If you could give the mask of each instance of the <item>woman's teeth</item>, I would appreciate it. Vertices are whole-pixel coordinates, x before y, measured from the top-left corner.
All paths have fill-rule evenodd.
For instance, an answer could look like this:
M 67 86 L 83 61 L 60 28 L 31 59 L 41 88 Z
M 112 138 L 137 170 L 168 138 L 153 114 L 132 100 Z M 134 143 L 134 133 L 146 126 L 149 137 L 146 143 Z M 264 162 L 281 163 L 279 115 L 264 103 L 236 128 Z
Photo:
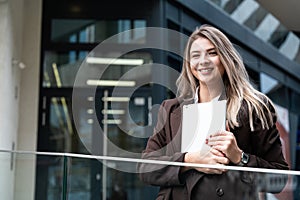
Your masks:
M 213 70 L 212 68 L 208 68 L 204 69 L 199 69 L 200 72 L 209 72 Z

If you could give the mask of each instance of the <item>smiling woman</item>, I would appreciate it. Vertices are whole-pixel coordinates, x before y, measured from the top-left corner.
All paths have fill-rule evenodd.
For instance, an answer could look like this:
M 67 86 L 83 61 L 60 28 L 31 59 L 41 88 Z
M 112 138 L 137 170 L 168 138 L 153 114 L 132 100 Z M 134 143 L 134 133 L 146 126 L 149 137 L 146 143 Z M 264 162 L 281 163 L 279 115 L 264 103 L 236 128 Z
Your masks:
M 213 44 L 209 40 L 204 37 L 199 36 L 196 40 L 192 43 L 190 51 L 190 63 L 191 71 L 194 77 L 196 77 L 199 81 L 199 85 L 208 89 L 205 90 L 209 90 L 210 94 L 208 95 L 212 98 L 207 99 L 203 99 L 204 95 L 199 94 L 200 98 L 199 97 L 199 102 L 205 102 L 210 101 L 210 99 L 214 98 L 219 95 L 222 91 L 223 86 L 222 81 L 222 77 L 224 73 L 224 67 L 220 60 L 219 56 Z M 199 90 L 199 92 L 205 92 L 204 88 L 203 90 Z M 210 90 L 209 88 L 215 88 Z
M 283 155 L 280 138 L 275 124 L 277 119 L 274 107 L 270 99 L 258 91 L 250 84 L 247 72 L 241 58 L 227 37 L 220 30 L 208 25 L 204 25 L 195 30 L 189 38 L 186 48 L 182 71 L 177 81 L 178 97 L 174 99 L 164 101 L 160 109 L 157 126 L 155 127 L 153 136 L 149 138 L 147 145 L 142 157 L 146 159 L 172 161 L 199 164 L 243 166 L 259 168 L 282 169 L 288 169 L 288 165 Z M 139 164 L 140 178 L 147 183 L 160 186 L 160 192 L 157 199 L 217 199 L 221 198 L 227 200 L 258 199 L 258 193 L 267 189 L 262 185 L 256 186 L 258 174 L 241 171 L 227 171 L 221 168 L 205 168 L 170 166 L 158 166 Z M 225 130 L 210 133 L 205 142 L 210 148 L 193 152 L 182 152 L 180 147 L 181 141 L 181 133 L 182 109 L 184 105 L 196 103 L 206 103 L 215 99 L 227 101 L 226 115 L 227 125 Z M 276 189 L 269 192 L 279 192 L 284 185 Z

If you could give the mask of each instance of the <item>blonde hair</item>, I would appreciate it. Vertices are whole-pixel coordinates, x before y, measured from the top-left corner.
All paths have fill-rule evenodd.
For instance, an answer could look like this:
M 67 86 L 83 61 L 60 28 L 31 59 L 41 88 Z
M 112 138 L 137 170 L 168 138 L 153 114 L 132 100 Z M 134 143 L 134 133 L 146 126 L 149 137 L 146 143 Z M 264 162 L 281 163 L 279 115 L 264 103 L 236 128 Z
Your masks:
M 225 72 L 223 76 L 223 81 L 227 98 L 227 119 L 231 128 L 240 126 L 238 119 L 243 101 L 246 103 L 251 131 L 254 131 L 254 116 L 256 115 L 260 121 L 262 129 L 268 128 L 274 124 L 272 112 L 269 108 L 274 108 L 272 103 L 267 96 L 255 89 L 250 83 L 249 78 L 241 57 L 227 37 L 218 29 L 208 25 L 203 25 L 196 29 L 191 35 L 187 43 L 185 51 L 185 58 L 183 62 L 182 72 L 176 82 L 178 90 L 178 97 L 185 98 L 193 98 L 195 95 L 196 89 L 200 82 L 193 76 L 189 62 L 190 58 L 190 49 L 193 42 L 199 37 L 203 37 L 209 40 L 215 47 L 221 62 L 225 68 Z

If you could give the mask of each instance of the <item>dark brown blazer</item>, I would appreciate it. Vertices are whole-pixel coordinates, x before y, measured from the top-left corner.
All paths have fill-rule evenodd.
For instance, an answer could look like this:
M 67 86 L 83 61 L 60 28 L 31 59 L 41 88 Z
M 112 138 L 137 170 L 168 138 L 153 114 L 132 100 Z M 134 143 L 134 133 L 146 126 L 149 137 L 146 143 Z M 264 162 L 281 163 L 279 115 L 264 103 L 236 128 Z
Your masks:
M 160 186 L 160 191 L 156 199 L 207 199 L 239 199 L 257 199 L 257 192 L 266 190 L 275 193 L 277 189 L 267 188 L 265 182 L 266 175 L 260 175 L 248 172 L 230 171 L 226 172 L 221 175 L 211 175 L 202 173 L 195 170 L 190 170 L 184 173 L 180 173 L 180 167 L 176 166 L 148 164 L 139 164 L 138 168 L 140 173 L 140 178 L 145 182 L 152 185 Z M 278 132 L 275 125 L 268 129 L 262 129 L 259 121 L 255 116 L 254 125 L 256 130 L 252 131 L 250 129 L 246 103 L 243 103 L 238 116 L 240 126 L 230 130 L 235 135 L 239 148 L 250 155 L 250 159 L 247 167 L 253 167 L 277 169 L 288 169 L 288 165 L 283 157 L 281 144 Z M 144 150 L 142 158 L 146 159 L 170 161 L 183 162 L 185 153 L 181 153 L 181 125 L 182 107 L 183 105 L 192 103 L 192 101 L 184 101 L 176 98 L 164 101 L 161 106 L 159 111 L 157 124 L 154 130 L 154 134 L 149 138 L 146 149 Z M 276 121 L 274 108 L 270 106 L 274 114 L 274 121 Z M 277 188 L 280 191 L 284 186 Z

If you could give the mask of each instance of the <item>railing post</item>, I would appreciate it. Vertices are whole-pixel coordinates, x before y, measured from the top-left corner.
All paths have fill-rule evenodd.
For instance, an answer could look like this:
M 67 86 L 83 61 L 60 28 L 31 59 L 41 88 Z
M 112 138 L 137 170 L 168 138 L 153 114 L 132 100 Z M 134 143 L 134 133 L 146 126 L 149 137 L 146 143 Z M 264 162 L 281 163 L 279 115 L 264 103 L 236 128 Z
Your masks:
M 103 160 L 102 165 L 102 200 L 106 200 L 107 198 L 107 190 L 106 192 L 107 186 L 107 161 L 105 160 Z M 107 124 L 108 116 L 107 112 L 105 112 L 103 118 L 103 134 L 104 132 L 103 141 L 103 156 L 107 156 L 107 149 L 108 131 L 108 126 Z M 107 111 L 108 109 L 108 101 L 104 101 L 104 111 Z M 108 96 L 108 90 L 105 90 L 104 93 L 104 97 L 107 98 Z
M 62 200 L 67 200 L 67 189 L 68 179 L 67 181 L 68 175 L 68 160 L 67 156 L 64 156 L 63 159 L 63 178 L 62 193 Z

